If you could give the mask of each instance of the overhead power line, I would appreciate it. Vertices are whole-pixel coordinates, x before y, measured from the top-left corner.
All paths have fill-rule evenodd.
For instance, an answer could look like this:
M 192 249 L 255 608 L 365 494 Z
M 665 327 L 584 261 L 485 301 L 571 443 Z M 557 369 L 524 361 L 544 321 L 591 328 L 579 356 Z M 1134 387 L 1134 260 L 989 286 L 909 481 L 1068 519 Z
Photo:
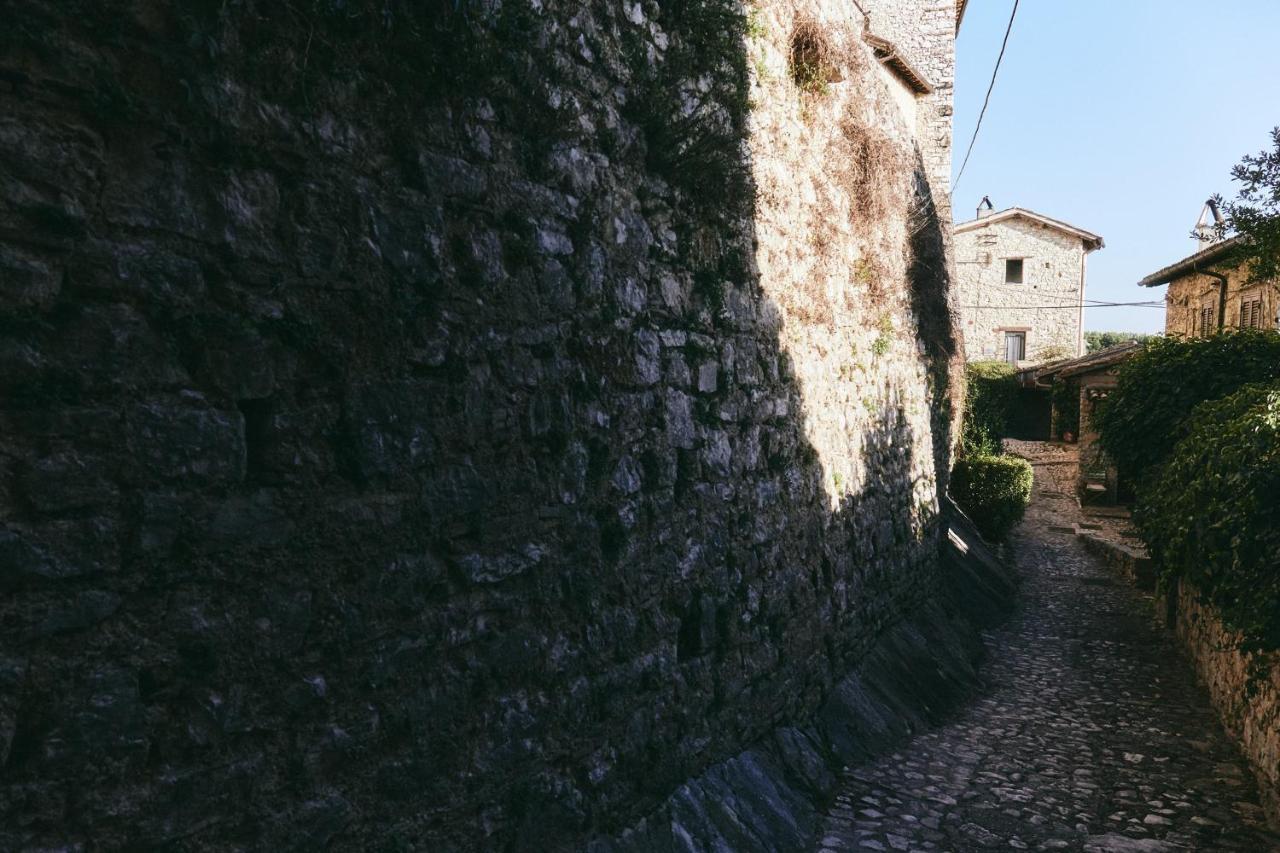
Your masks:
M 1065 305 L 1061 304 L 1051 305 L 968 305 L 959 307 L 968 310 L 995 310 L 999 309 L 1018 310 L 1041 309 L 1061 309 L 1078 310 L 1082 307 L 1087 309 L 1092 308 L 1117 307 L 1144 307 L 1166 309 L 1165 303 L 1137 302 L 1130 303 L 1112 303 L 1078 304 Z
M 965 156 L 952 188 L 952 193 L 960 181 L 975 144 L 982 122 L 986 112 L 1008 42 L 1019 4 L 1019 0 L 1014 0 L 1011 14 L 1001 47 L 975 128 Z

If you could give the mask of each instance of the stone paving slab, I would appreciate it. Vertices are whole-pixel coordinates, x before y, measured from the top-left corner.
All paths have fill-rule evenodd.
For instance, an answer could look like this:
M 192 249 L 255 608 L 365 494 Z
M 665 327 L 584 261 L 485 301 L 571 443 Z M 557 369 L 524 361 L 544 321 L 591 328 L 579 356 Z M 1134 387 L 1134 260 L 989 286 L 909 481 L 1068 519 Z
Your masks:
M 948 725 L 917 737 L 905 748 L 868 765 L 847 770 L 820 837 L 819 850 L 941 851 L 1014 850 L 1126 851 L 1280 851 L 1280 839 L 1267 828 L 1252 779 L 1242 758 L 1223 732 L 1208 699 L 1138 593 L 1115 579 L 1100 559 L 1086 552 L 1070 529 L 1077 517 L 1074 499 L 1044 492 L 1055 482 L 1031 454 L 1038 478 L 1031 509 L 1014 535 L 1012 551 L 1024 583 L 1021 609 L 1008 624 L 988 635 L 990 655 L 982 673 L 988 690 Z

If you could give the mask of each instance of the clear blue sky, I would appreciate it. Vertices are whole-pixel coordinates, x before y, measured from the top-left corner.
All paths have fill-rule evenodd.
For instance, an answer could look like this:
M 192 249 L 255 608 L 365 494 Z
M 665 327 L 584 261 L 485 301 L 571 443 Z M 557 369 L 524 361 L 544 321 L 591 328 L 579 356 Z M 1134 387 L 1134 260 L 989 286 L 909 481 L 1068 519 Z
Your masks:
M 1270 147 L 1269 130 L 1280 123 L 1280 0 L 1220 0 L 1214 3 L 1163 0 L 1022 0 L 997 82 L 973 154 L 952 199 L 957 220 L 971 219 L 982 195 L 989 195 L 997 210 L 1013 206 L 1027 207 L 1102 235 L 1107 247 L 1089 256 L 1088 298 L 1120 302 L 1163 297 L 1165 288 L 1138 288 L 1136 280 L 1194 251 L 1189 233 L 1205 199 L 1214 192 L 1235 195 L 1229 169 L 1243 156 Z M 973 131 L 1014 0 L 970 0 L 958 41 L 953 172 L 958 170 Z M 1092 308 L 1085 311 L 1086 330 L 1158 331 L 1163 329 L 1163 310 L 1148 308 Z

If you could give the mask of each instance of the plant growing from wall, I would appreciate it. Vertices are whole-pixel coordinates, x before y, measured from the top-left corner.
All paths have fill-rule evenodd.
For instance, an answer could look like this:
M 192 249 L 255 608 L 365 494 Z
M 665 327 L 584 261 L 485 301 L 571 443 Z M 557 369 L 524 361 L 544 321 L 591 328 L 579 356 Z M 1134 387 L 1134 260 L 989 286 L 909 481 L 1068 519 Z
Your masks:
M 652 64 L 643 54 L 649 46 L 637 43 L 633 67 L 649 70 L 636 77 L 625 113 L 645 133 L 647 165 L 682 192 L 688 202 L 700 208 L 733 214 L 751 201 L 752 188 L 745 153 L 746 121 L 750 108 L 746 41 L 751 31 L 748 17 L 733 0 L 708 0 L 704 2 L 664 5 L 662 23 L 673 38 L 661 61 Z
M 827 94 L 830 82 L 837 76 L 826 39 L 820 28 L 814 22 L 802 21 L 796 26 L 792 36 L 789 61 L 793 80 L 804 95 L 821 96 Z
M 1162 472 L 1141 491 L 1133 516 L 1154 557 L 1163 582 L 1186 581 L 1219 610 L 1227 624 L 1243 633 L 1249 645 L 1280 648 L 1280 384 L 1246 386 L 1228 397 L 1199 405 L 1187 421 L 1183 439 L 1177 444 Z
M 1227 396 L 1247 384 L 1280 380 L 1280 332 L 1238 329 L 1203 338 L 1153 338 L 1121 364 L 1116 387 L 1094 417 L 1101 445 L 1115 463 L 1121 475 L 1140 488 L 1144 480 L 1157 476 L 1159 467 L 1168 458 L 1176 444 L 1186 435 L 1188 417 L 1199 403 Z

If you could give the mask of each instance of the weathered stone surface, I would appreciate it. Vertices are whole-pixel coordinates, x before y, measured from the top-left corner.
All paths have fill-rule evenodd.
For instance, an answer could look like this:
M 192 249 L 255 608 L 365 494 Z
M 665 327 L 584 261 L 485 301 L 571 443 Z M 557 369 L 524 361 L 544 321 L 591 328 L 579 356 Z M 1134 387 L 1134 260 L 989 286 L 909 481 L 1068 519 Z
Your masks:
M 940 88 L 917 104 L 862 44 L 851 8 L 762 2 L 764 36 L 713 13 L 721 4 L 371 3 L 81 4 L 74 15 L 44 0 L 22 0 L 0 38 L 0 444 L 0 753 L 0 848 L 574 849 L 658 813 L 681 790 L 683 822 L 651 831 L 675 842 L 678 825 L 741 845 L 801 844 L 841 754 L 870 750 L 938 713 L 923 693 L 960 690 L 964 678 L 938 675 L 913 688 L 900 666 L 960 672 L 973 643 L 902 625 L 938 592 L 939 502 L 949 459 L 951 338 L 945 233 L 954 10 L 949 2 L 873 3 Z M 849 75 L 821 101 L 799 91 L 786 64 L 799 14 L 820 13 Z M 827 734 L 817 712 L 855 670 L 865 696 L 838 691 L 867 720 Z M 867 145 L 886 155 L 885 174 L 854 179 Z

